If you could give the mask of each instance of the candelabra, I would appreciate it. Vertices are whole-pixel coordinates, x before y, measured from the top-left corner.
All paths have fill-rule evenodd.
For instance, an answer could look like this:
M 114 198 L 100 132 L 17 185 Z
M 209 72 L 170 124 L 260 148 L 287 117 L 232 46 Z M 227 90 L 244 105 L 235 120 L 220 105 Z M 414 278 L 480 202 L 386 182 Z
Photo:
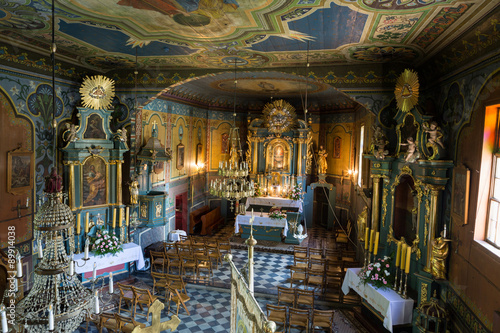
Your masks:
M 394 283 L 393 290 L 397 292 L 398 290 L 397 283 L 398 285 L 397 281 L 398 283 L 398 271 L 399 267 L 396 267 L 395 274 L 395 278 Z
M 404 273 L 404 269 L 401 268 L 400 271 L 401 271 L 400 278 L 400 285 L 398 293 L 402 296 L 403 294 L 403 285 Z
M 410 274 L 406 273 L 405 273 L 406 278 L 405 281 L 404 288 L 402 293 L 401 296 L 403 299 L 407 299 L 408 298 L 407 293 L 407 292 L 408 275 Z M 401 283 L 402 285 L 402 280 Z
M 20 301 L 16 307 L 16 320 L 20 326 L 24 326 L 25 332 L 45 332 L 49 331 L 66 332 L 72 332 L 76 330 L 92 306 L 92 296 L 90 290 L 84 287 L 78 279 L 74 277 L 74 268 L 71 257 L 74 250 L 73 230 L 74 226 L 74 217 L 69 207 L 62 202 L 63 195 L 60 191 L 60 176 L 55 175 L 47 182 L 53 186 L 46 186 L 46 195 L 48 199 L 35 216 L 34 221 L 35 237 L 38 241 L 45 244 L 44 252 L 34 271 L 34 284 L 28 295 Z M 66 242 L 71 254 L 67 255 Z

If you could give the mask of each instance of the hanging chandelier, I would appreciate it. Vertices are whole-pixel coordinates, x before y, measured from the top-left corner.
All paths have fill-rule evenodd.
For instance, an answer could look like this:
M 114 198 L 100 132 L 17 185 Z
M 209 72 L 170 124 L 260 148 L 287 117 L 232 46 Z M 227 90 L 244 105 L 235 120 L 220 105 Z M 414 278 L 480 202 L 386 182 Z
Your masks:
M 63 195 L 61 191 L 61 177 L 53 170 L 52 174 L 46 184 L 45 194 L 48 199 L 35 216 L 34 220 L 35 238 L 39 245 L 39 256 L 44 243 L 43 256 L 34 269 L 34 283 L 28 295 L 19 302 L 16 307 L 16 321 L 27 332 L 47 332 L 53 330 L 57 332 L 74 332 L 85 318 L 89 315 L 93 305 L 91 291 L 84 287 L 74 272 L 72 257 L 74 246 L 73 228 L 75 220 L 70 207 L 62 203 Z
M 228 160 L 219 162 L 218 173 L 219 178 L 211 181 L 209 192 L 210 194 L 231 201 L 231 210 L 234 210 L 234 201 L 238 207 L 240 199 L 254 195 L 255 190 L 253 180 L 248 182 L 247 178 L 249 173 L 248 163 L 244 161 L 243 162 L 239 128 L 236 125 L 235 119 L 236 117 L 236 86 L 237 82 L 236 77 L 236 59 L 234 59 L 234 94 L 233 117 L 233 124 L 229 132 L 230 152 L 230 156 Z

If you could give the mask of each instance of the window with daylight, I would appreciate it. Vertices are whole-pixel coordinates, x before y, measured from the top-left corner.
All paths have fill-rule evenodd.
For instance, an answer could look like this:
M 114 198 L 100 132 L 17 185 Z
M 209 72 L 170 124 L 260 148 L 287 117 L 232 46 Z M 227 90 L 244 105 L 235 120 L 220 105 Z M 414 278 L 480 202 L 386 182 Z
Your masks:
M 364 139 L 364 130 L 365 126 L 363 124 L 360 128 L 360 139 L 359 156 L 359 160 L 358 167 L 359 165 L 358 176 L 358 186 L 361 187 L 362 187 L 362 171 L 363 159 Z
M 488 210 L 486 222 L 486 231 L 485 240 L 496 247 L 500 249 L 500 157 L 499 136 L 500 132 L 499 125 L 500 118 L 499 116 L 500 108 L 497 106 L 486 108 L 483 142 L 482 163 L 488 163 L 490 166 L 490 181 L 488 200 Z

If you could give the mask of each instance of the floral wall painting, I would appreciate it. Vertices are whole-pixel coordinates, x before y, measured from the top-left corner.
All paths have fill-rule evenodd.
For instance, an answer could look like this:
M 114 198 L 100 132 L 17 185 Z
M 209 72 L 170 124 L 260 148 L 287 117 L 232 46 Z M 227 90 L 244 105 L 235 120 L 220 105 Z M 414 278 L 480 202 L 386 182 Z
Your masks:
M 470 176 L 470 170 L 465 167 L 466 166 L 461 165 L 455 168 L 453 173 L 452 192 L 452 205 L 451 210 L 452 220 L 458 225 L 463 225 L 468 223 L 467 219 L 468 211 L 469 194 Z
M 88 117 L 88 124 L 86 129 L 85 130 L 84 135 L 84 139 L 106 139 L 106 135 L 103 128 L 103 120 L 100 116 L 96 114 L 93 114 Z
M 91 157 L 85 161 L 83 165 L 82 186 L 82 190 L 83 206 L 92 206 L 105 205 L 107 202 L 107 186 L 106 188 L 107 180 L 106 163 L 102 158 L 96 157 Z
M 341 157 L 341 153 L 342 139 L 338 136 L 334 138 L 333 145 L 333 152 L 332 156 L 333 158 L 340 159 Z
M 33 187 L 33 174 L 32 172 L 34 160 L 34 156 L 33 152 L 27 151 L 20 149 L 16 149 L 16 150 L 8 152 L 7 163 L 7 192 L 16 195 L 26 193 Z
M 229 143 L 229 137 L 228 133 L 223 133 L 221 136 L 221 154 L 226 154 L 228 153 Z
M 177 162 L 176 166 L 177 170 L 182 170 L 184 167 L 185 149 L 185 148 L 184 144 L 180 143 L 177 146 Z

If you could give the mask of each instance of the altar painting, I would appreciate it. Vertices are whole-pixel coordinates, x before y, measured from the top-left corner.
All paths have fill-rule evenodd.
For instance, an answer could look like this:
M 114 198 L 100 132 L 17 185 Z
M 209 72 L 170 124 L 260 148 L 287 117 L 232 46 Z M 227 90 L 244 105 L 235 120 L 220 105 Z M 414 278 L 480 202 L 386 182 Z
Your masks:
M 91 157 L 86 160 L 83 166 L 82 179 L 83 177 L 82 186 L 83 207 L 91 206 L 104 205 L 107 203 L 107 188 L 106 186 L 107 182 L 106 163 L 102 158 L 96 157 Z

